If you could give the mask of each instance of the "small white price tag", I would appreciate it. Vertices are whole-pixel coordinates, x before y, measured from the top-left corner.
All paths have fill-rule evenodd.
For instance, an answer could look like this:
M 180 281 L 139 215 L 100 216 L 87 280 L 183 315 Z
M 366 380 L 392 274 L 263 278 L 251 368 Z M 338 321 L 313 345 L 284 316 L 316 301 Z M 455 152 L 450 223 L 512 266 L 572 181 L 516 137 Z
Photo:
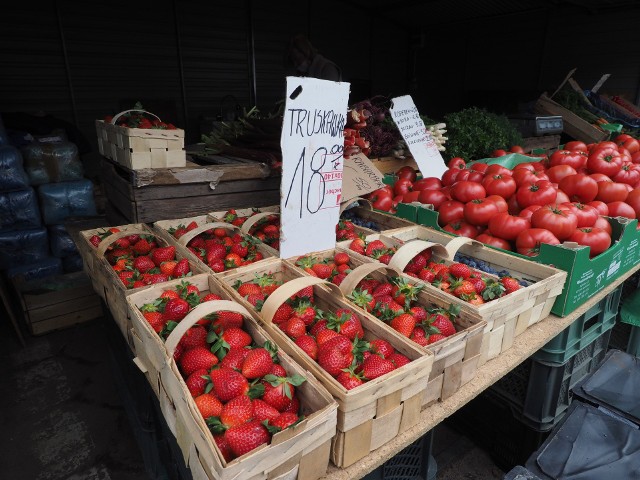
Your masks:
M 342 193 L 344 131 L 350 83 L 329 81 L 311 78 L 287 77 L 286 100 L 281 142 L 283 159 L 281 189 L 281 224 L 280 257 L 287 258 L 320 250 L 333 248 L 335 244 L 335 228 L 339 218 L 339 209 Z
M 390 112 L 421 172 L 424 177 L 441 177 L 447 168 L 438 148 L 430 133 L 426 128 L 412 99 L 409 95 L 393 98 Z

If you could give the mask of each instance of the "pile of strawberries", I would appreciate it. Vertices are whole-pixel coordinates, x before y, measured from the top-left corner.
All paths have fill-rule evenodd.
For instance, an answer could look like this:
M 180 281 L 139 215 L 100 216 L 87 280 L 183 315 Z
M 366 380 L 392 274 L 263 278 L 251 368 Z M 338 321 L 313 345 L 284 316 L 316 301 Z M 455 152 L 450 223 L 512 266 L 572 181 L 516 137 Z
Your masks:
M 355 225 L 352 221 L 340 219 L 336 227 L 336 241 L 353 240 L 359 237 L 355 230 Z
M 206 421 L 225 460 L 229 461 L 269 442 L 272 435 L 301 421 L 300 402 L 295 389 L 306 380 L 299 375 L 288 376 L 287 371 L 278 362 L 277 347 L 268 341 L 258 346 L 244 328 L 243 316 L 234 312 L 224 311 L 205 316 L 186 332 L 178 344 L 174 356 L 180 371 L 200 413 Z M 214 293 L 202 295 L 196 286 L 183 281 L 176 289 L 165 290 L 157 299 L 139 308 L 151 326 L 161 337 L 166 338 L 179 322 L 199 303 L 222 298 Z
M 160 247 L 156 241 L 154 235 L 145 235 L 133 234 L 114 241 L 105 254 L 105 258 L 117 273 L 120 279 L 127 289 L 138 288 L 147 285 L 155 284 L 192 275 L 191 269 L 187 259 L 177 259 L 175 246 Z M 101 233 L 93 235 L 88 240 L 96 249 L 102 240 L 112 234 L 120 231 L 116 228 L 111 228 Z
M 279 251 L 280 235 L 280 215 L 273 214 L 265 217 L 251 227 L 249 234 L 275 249 Z M 248 218 L 262 212 L 255 208 L 249 216 L 239 216 L 235 209 L 230 209 L 223 215 L 223 221 L 241 227 Z
M 348 390 L 355 388 L 366 382 L 386 374 L 409 363 L 410 359 L 396 351 L 387 340 L 381 339 L 364 340 L 364 331 L 359 318 L 351 309 L 341 308 L 334 311 L 322 311 L 316 306 L 313 287 L 309 286 L 294 294 L 277 309 L 272 320 L 296 345 Z M 247 282 L 237 286 L 239 291 L 248 283 L 253 282 Z
M 213 228 L 199 234 L 187 243 L 187 248 L 205 263 L 216 273 L 250 264 L 263 259 L 263 254 L 257 250 L 258 241 L 249 236 L 238 233 L 231 234 L 224 228 Z M 197 222 L 192 222 L 185 226 L 181 224 L 168 230 L 171 235 L 178 239 L 188 232 L 198 227 Z
M 367 241 L 361 238 L 355 238 L 349 246 L 349 249 L 360 254 L 374 259 L 385 264 L 389 264 L 390 261 L 397 248 L 388 246 L 380 240 Z
M 333 258 L 328 258 L 322 259 L 318 257 L 310 255 L 301 256 L 296 260 L 295 264 L 304 270 L 309 275 L 330 281 L 339 286 L 350 271 L 354 268 L 350 263 L 351 260 L 348 254 L 344 252 L 335 252 Z

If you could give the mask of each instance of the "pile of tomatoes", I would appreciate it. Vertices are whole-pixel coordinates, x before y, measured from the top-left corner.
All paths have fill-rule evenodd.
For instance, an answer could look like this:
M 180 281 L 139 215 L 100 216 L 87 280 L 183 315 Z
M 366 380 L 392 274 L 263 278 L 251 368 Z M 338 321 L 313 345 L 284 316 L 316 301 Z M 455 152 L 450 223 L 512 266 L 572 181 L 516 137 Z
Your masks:
M 549 156 L 518 164 L 511 170 L 498 164 L 475 163 L 468 167 L 462 158 L 454 158 L 448 163 L 448 169 L 441 178 L 432 177 L 417 179 L 415 170 L 405 166 L 397 172 L 398 179 L 393 187 L 387 186 L 370 194 L 374 208 L 393 212 L 397 203 L 419 202 L 432 205 L 438 212 L 438 222 L 443 229 L 455 234 L 467 236 L 496 247 L 530 256 L 538 255 L 541 242 L 553 245 L 569 241 L 590 247 L 590 256 L 596 256 L 611 246 L 611 225 L 606 217 L 640 218 L 640 143 L 633 137 L 623 134 L 610 141 L 587 145 L 578 141 L 571 142 Z

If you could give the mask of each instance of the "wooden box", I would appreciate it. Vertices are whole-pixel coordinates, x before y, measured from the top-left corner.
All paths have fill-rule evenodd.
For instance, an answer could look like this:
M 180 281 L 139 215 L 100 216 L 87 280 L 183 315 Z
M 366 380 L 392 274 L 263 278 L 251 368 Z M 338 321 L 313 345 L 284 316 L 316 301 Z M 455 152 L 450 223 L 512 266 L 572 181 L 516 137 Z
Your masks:
M 554 101 L 545 94 L 541 94 L 535 105 L 535 112 L 552 115 L 559 115 L 563 117 L 564 130 L 568 135 L 575 139 L 588 143 L 597 143 L 607 139 L 610 134 L 602 130 L 591 124 L 566 108 Z
M 101 317 L 103 313 L 100 298 L 95 292 L 88 276 L 83 272 L 75 272 L 24 282 L 14 281 L 13 285 L 18 295 L 29 331 L 34 335 L 38 335 Z

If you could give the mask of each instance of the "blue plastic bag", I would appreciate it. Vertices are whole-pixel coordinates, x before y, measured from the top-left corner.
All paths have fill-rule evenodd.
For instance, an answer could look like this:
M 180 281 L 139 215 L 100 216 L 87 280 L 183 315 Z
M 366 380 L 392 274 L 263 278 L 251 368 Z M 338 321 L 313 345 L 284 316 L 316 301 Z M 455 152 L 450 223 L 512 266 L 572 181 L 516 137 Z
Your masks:
M 75 254 L 62 258 L 62 266 L 65 273 L 70 273 L 82 271 L 84 267 L 82 258 L 80 254 Z
M 13 266 L 6 271 L 8 278 L 21 282 L 44 278 L 54 275 L 59 275 L 63 273 L 62 260 L 56 257 L 45 257 L 47 258 L 30 263 Z
M 52 255 L 59 258 L 64 258 L 71 255 L 78 254 L 77 248 L 71 237 L 68 233 L 64 225 L 52 225 L 48 227 L 49 239 Z
M 36 193 L 32 187 L 26 189 L 4 193 L 0 193 L 0 232 L 16 230 L 22 230 L 41 226 L 40 210 L 38 204 Z
M 35 229 L 4 232 L 0 232 L 0 269 L 5 269 L 17 265 L 31 263 L 41 260 L 49 256 L 49 245 L 47 231 L 45 227 Z
M 78 150 L 75 144 L 70 142 L 45 143 L 35 142 L 20 148 L 24 159 L 24 167 L 32 185 L 39 185 L 49 183 L 65 182 L 79 180 L 83 179 L 83 168 L 78 156 Z
M 90 180 L 85 179 L 81 181 L 45 184 L 38 187 L 43 220 L 46 225 L 50 225 L 63 223 L 66 218 L 73 217 L 93 216 L 97 214 L 93 193 L 93 185 Z
M 29 187 L 29 179 L 23 167 L 22 157 L 18 149 L 10 145 L 1 145 L 0 139 L 0 191 L 7 191 L 25 189 Z

